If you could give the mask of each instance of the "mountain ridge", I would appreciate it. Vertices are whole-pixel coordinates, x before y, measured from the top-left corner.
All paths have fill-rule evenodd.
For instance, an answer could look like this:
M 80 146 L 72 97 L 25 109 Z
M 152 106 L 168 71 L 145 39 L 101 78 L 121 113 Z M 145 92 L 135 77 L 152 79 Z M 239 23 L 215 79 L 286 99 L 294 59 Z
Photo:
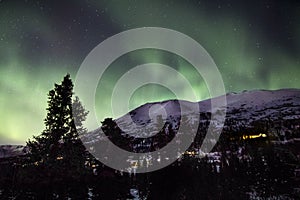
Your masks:
M 300 120 L 300 89 L 292 88 L 284 88 L 286 89 L 270 90 L 256 90 L 244 91 L 240 93 L 235 93 L 233 92 L 225 94 L 227 102 L 226 108 L 220 108 L 212 112 L 220 112 L 224 109 L 226 109 L 226 120 L 231 120 L 236 121 L 240 124 L 244 124 L 249 125 L 253 122 L 261 120 Z M 143 132 L 139 133 L 138 127 L 139 128 L 147 127 L 151 121 L 149 115 L 153 115 L 162 113 L 167 121 L 171 122 L 173 129 L 178 128 L 179 122 L 181 115 L 179 102 L 188 108 L 194 108 L 193 104 L 199 104 L 200 112 L 191 110 L 188 114 L 188 120 L 190 121 L 197 120 L 200 114 L 201 114 L 208 118 L 211 113 L 211 99 L 208 99 L 197 102 L 192 102 L 183 100 L 172 99 L 158 102 L 148 102 L 132 110 L 121 117 L 114 120 L 120 125 L 124 132 L 135 134 L 133 135 L 142 138 L 150 135 L 143 135 Z M 27 152 L 23 145 L 0 145 L 0 158 L 4 158 L 12 156 L 24 155 Z M 87 143 L 93 143 L 103 139 L 99 134 L 99 131 L 103 132 L 100 127 L 95 130 L 90 131 L 82 137 L 82 140 Z M 150 126 L 149 129 L 153 136 L 158 130 Z
M 226 110 L 226 121 L 233 120 L 239 122 L 239 124 L 244 124 L 249 125 L 255 121 L 264 120 L 277 120 L 300 119 L 300 89 L 288 89 L 271 90 L 258 90 L 244 91 L 240 93 L 229 93 L 225 94 L 227 102 L 226 108 L 218 108 L 212 111 L 211 108 L 211 99 L 207 99 L 199 102 L 191 102 L 184 100 L 179 100 L 175 99 L 158 102 L 150 102 L 142 105 L 122 116 L 114 120 L 123 131 L 127 133 L 134 133 L 130 136 L 145 137 L 136 133 L 139 132 L 138 128 L 146 128 L 151 121 L 151 115 L 157 114 L 162 114 L 167 121 L 177 121 L 173 124 L 172 122 L 173 128 L 177 128 L 179 123 L 179 119 L 181 115 L 179 102 L 185 106 L 193 108 L 193 104 L 198 104 L 200 112 L 191 109 L 191 111 L 188 115 L 190 121 L 197 120 L 200 114 L 210 118 L 211 113 L 214 112 L 218 115 L 224 114 L 223 111 Z M 88 133 L 87 137 L 99 137 L 99 131 L 102 132 L 101 127 Z M 158 131 L 154 127 L 150 127 L 151 130 L 148 132 L 154 133 Z

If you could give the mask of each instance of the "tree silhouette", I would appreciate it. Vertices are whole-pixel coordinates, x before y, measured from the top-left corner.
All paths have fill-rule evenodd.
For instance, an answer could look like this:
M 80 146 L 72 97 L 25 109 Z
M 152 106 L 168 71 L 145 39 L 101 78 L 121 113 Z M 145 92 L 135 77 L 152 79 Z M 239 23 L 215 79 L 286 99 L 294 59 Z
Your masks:
M 66 167 L 74 169 L 78 171 L 83 169 L 85 164 L 85 159 L 88 154 L 79 137 L 79 133 L 83 134 L 87 132 L 82 123 L 86 118 L 88 113 L 81 104 L 78 97 L 75 97 L 74 101 L 72 100 L 73 90 L 73 84 L 69 74 L 67 74 L 64 78 L 61 84 L 55 84 L 55 88 L 48 93 L 48 102 L 47 115 L 45 119 L 45 129 L 41 135 L 32 137 L 34 139 L 27 142 L 30 152 L 30 161 L 38 165 L 43 165 L 52 168 L 62 169 L 60 167 Z
M 116 122 L 111 118 L 106 118 L 102 123 L 101 121 L 102 125 L 101 128 L 106 136 L 108 137 L 110 141 L 119 147 L 128 151 L 132 151 L 132 146 L 131 141 L 132 143 L 133 138 L 129 138 L 131 137 L 127 135 L 126 136 L 122 135 L 122 131 L 118 126 Z M 108 151 L 110 148 L 109 146 L 109 148 Z

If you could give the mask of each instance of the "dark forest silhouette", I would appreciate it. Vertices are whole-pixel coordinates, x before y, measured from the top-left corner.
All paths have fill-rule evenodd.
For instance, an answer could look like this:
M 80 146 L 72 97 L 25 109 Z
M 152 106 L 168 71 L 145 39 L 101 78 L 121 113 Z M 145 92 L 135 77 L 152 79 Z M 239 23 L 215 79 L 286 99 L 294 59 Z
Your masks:
M 79 137 L 79 133 L 83 134 L 87 132 L 87 131 L 82 124 L 88 113 L 84 108 L 78 98 L 72 99 L 73 91 L 73 84 L 68 73 L 64 78 L 61 84 L 55 84 L 55 88 L 48 93 L 48 102 L 47 115 L 45 119 L 45 129 L 41 135 L 35 137 L 27 142 L 27 146 L 29 149 L 29 159 L 27 163 L 29 165 L 35 164 L 34 165 L 41 169 L 45 169 L 51 178 L 55 173 L 62 173 L 65 175 L 69 173 L 73 175 L 79 174 L 85 171 L 85 163 L 89 153 L 86 150 Z

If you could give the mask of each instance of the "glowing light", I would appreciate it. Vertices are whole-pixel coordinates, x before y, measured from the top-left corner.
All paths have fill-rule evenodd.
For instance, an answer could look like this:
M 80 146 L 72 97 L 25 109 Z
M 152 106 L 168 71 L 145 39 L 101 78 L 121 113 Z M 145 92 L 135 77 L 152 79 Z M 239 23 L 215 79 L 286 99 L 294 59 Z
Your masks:
M 63 158 L 64 157 L 60 156 L 55 159 L 59 160 L 63 160 Z
M 257 135 L 244 135 L 243 138 L 244 140 L 248 139 L 263 138 L 267 137 L 267 135 L 263 133 L 261 133 Z

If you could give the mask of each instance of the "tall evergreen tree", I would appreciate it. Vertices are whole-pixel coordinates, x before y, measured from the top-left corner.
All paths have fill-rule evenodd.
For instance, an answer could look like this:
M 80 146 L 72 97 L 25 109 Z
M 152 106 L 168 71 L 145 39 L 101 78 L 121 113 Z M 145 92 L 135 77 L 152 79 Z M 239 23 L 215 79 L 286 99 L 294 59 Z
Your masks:
M 84 146 L 79 138 L 79 133 L 85 133 L 87 130 L 83 126 L 83 121 L 85 120 L 88 113 L 84 108 L 77 96 L 72 102 L 73 88 L 73 84 L 69 74 L 67 74 L 64 78 L 61 84 L 55 84 L 55 88 L 48 93 L 48 102 L 47 115 L 45 119 L 45 129 L 41 135 L 35 137 L 27 142 L 27 145 L 30 149 L 31 161 L 49 166 L 58 167 L 64 166 L 67 167 L 74 167 L 77 169 L 84 167 L 86 153 Z

